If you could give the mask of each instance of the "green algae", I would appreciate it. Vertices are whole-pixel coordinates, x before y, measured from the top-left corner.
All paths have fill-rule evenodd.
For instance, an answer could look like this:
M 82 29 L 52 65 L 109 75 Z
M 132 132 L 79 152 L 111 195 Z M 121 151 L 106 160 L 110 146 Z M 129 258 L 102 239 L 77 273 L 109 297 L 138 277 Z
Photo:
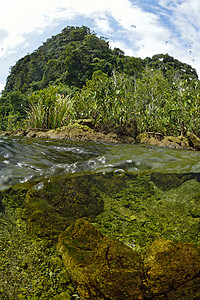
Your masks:
M 71 295 L 76 294 L 76 290 L 63 266 L 62 260 L 57 254 L 54 243 L 50 240 L 33 237 L 28 233 L 25 220 L 21 220 L 22 209 L 13 209 L 9 208 L 9 210 L 6 209 L 4 213 L 0 218 L 1 225 L 0 234 L 1 239 L 0 248 L 0 299 L 48 299 L 63 299 L 59 296 L 64 293 L 68 295 L 68 299 L 78 299 L 80 298 Z
M 0 193 L 0 196 L 4 211 L 0 218 L 1 237 L 0 260 L 0 295 L 2 299 L 55 299 L 79 299 L 76 290 L 69 277 L 67 269 L 58 255 L 56 245 L 58 237 L 78 219 L 87 219 L 104 235 L 121 241 L 129 247 L 135 253 L 144 253 L 154 241 L 161 239 L 184 243 L 188 242 L 193 244 L 200 245 L 200 183 L 197 176 L 186 175 L 176 176 L 178 182 L 169 189 L 169 184 L 175 178 L 169 174 L 164 178 L 163 185 L 158 184 L 160 174 L 156 174 L 157 180 L 150 174 L 133 175 L 125 172 L 119 174 L 113 173 L 91 175 L 87 174 L 64 176 L 58 176 L 39 183 L 21 184 Z M 83 240 L 78 240 L 74 235 L 73 247 L 65 245 L 67 251 L 76 257 L 79 252 L 73 254 L 75 248 L 83 250 L 81 255 L 77 258 L 80 263 L 87 260 L 88 243 L 92 244 L 92 239 L 86 231 Z
M 24 203 L 24 212 L 27 219 L 28 226 L 31 232 L 41 236 L 57 237 L 63 230 L 78 218 L 84 217 L 95 216 L 103 211 L 103 200 L 98 190 L 93 183 L 93 175 L 87 175 L 85 176 L 65 176 L 52 178 L 52 180 L 44 183 L 42 189 L 38 189 L 34 188 L 28 191 Z
M 132 176 L 127 174 L 122 178 L 124 185 L 119 191 L 119 182 L 115 190 L 114 186 L 111 193 L 104 192 L 104 211 L 98 216 L 93 224 L 105 234 L 111 236 L 116 237 L 135 249 L 147 248 L 153 241 L 159 238 L 164 238 L 176 241 L 190 242 L 200 244 L 199 192 L 200 188 L 200 183 L 194 179 L 183 182 L 179 187 L 168 190 L 159 189 L 151 180 L 151 175 L 144 175 Z
M 17 185 L 12 187 L 5 191 L 0 191 L 0 201 L 2 208 L 6 206 L 6 207 L 15 208 L 20 207 L 23 203 L 29 187 L 31 185 L 24 184 L 22 185 Z
M 177 241 L 196 243 L 200 243 L 200 230 L 199 196 L 200 184 L 195 176 L 188 174 L 182 175 L 170 174 L 160 175 L 160 183 L 158 184 L 159 178 L 159 174 L 146 174 L 134 175 L 123 172 L 123 176 L 118 176 L 114 173 L 103 174 L 91 175 L 87 174 L 66 176 L 52 178 L 51 181 L 44 182 L 41 189 L 36 185 L 27 192 L 23 205 L 25 218 L 26 218 L 29 231 L 39 236 L 55 238 L 78 218 L 85 218 L 92 222 L 102 233 L 119 239 L 137 250 L 143 248 L 148 247 L 155 239 L 164 238 Z M 174 182 L 171 187 L 169 190 L 169 183 Z

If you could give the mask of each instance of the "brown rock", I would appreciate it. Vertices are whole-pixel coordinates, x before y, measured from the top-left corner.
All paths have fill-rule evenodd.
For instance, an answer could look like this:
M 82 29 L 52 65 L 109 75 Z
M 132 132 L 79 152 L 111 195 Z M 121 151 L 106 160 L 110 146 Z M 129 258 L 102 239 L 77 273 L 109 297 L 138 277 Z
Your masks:
M 156 240 L 147 252 L 144 262 L 145 269 L 147 270 L 146 277 L 147 281 L 145 282 L 151 291 L 152 299 L 200 299 L 200 256 L 199 249 L 196 249 L 193 245 L 185 243 L 176 243 L 171 241 L 163 240 Z
M 143 133 L 139 134 L 136 138 L 136 141 L 139 143 L 144 144 L 148 144 L 149 142 L 149 140 L 150 138 L 148 133 Z
M 132 251 L 133 250 L 120 242 L 105 237 L 88 222 L 82 219 L 78 219 L 73 226 L 68 227 L 60 237 L 57 249 L 62 258 L 65 265 L 71 277 L 78 285 L 78 291 L 82 298 L 91 300 L 96 299 L 127 299 L 131 300 L 136 299 L 143 299 L 140 289 L 140 266 L 139 255 Z
M 136 139 L 138 143 L 144 144 L 148 144 L 154 146 L 171 148 L 182 149 L 192 149 L 190 148 L 195 146 L 194 145 L 192 146 L 187 137 L 181 136 L 177 137 L 171 136 L 163 136 L 163 135 L 159 133 L 148 132 L 146 133 L 142 133 L 138 135 Z M 200 143 L 199 146 L 200 148 Z
M 78 291 L 83 300 L 105 299 L 114 300 L 128 299 L 132 300 L 145 299 L 167 299 L 171 300 L 178 299 L 200 299 L 200 249 L 188 243 L 178 243 L 166 240 L 156 240 L 143 256 L 120 242 L 104 236 L 87 221 L 79 218 L 74 225 L 69 227 L 60 235 L 57 249 L 71 278 L 78 286 Z
M 195 135 L 193 133 L 187 132 L 186 136 L 191 147 L 192 147 L 197 150 L 200 150 L 200 138 L 199 138 Z

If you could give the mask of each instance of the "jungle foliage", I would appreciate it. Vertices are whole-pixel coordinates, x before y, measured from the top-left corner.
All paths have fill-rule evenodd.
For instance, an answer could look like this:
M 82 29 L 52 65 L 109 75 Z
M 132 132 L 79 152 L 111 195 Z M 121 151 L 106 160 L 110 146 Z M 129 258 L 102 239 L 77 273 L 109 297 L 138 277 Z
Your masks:
M 107 40 L 103 37 L 98 38 L 95 33 L 85 26 L 80 27 L 72 27 L 68 26 L 59 34 L 49 39 L 35 51 L 21 59 L 12 67 L 0 99 L 0 129 L 5 130 L 11 130 L 26 126 L 46 128 L 56 128 L 69 123 L 71 119 L 82 118 L 93 118 L 97 127 L 103 129 L 117 127 L 126 128 L 132 119 L 137 125 L 139 131 L 158 131 L 164 134 L 179 134 L 189 130 L 200 136 L 199 119 L 200 106 L 199 102 L 200 92 L 200 85 L 196 71 L 190 66 L 175 59 L 167 54 L 158 54 L 144 59 L 126 56 L 123 51 L 118 48 L 111 49 Z

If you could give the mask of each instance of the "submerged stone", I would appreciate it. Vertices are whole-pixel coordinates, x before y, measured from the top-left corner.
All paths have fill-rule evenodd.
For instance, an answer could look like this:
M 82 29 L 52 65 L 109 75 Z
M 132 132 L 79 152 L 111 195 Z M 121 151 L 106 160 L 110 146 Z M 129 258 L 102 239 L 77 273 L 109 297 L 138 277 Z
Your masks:
M 5 207 L 10 208 L 17 208 L 22 206 L 24 202 L 26 195 L 28 191 L 33 185 L 32 183 L 25 183 L 21 184 L 17 184 L 13 186 L 12 187 L 2 191 L 0 191 L 0 212 L 2 209 L 3 211 Z
M 200 248 L 195 248 L 192 244 L 186 243 L 176 243 L 171 241 L 165 240 L 156 240 L 152 245 L 146 252 L 146 256 L 144 261 L 144 265 L 147 272 L 146 275 L 146 283 L 150 288 L 153 299 L 200 299 Z
M 186 181 L 191 179 L 194 177 L 190 174 L 175 174 L 155 173 L 151 173 L 151 179 L 155 185 L 164 191 L 179 187 L 181 185 Z
M 131 249 L 119 241 L 115 241 L 104 236 L 87 221 L 80 219 L 75 222 L 75 224 L 67 228 L 60 236 L 57 248 L 59 253 L 62 257 L 63 261 L 70 276 L 77 284 L 79 293 L 83 299 L 111 299 L 141 299 L 140 282 L 140 278 L 139 274 L 140 270 L 140 263 L 138 254 L 134 253 Z
M 25 214 L 28 219 L 28 226 L 31 231 L 39 235 L 50 236 L 56 236 L 68 226 L 77 218 L 95 216 L 102 212 L 104 206 L 103 199 L 93 183 L 92 176 L 88 175 L 89 176 L 77 176 L 71 177 L 53 178 L 50 182 L 44 183 L 44 186 L 39 190 L 32 188 L 27 194 L 24 204 L 25 210 Z
M 74 225 L 67 228 L 60 236 L 57 248 L 59 253 L 62 257 L 65 267 L 73 281 L 77 283 L 79 293 L 84 300 L 105 299 L 115 300 L 126 299 L 187 299 L 189 294 L 191 299 L 197 299 L 200 295 L 200 249 L 188 243 L 177 243 L 167 240 L 156 240 L 146 252 L 142 254 L 129 248 L 119 241 L 104 236 L 87 221 L 79 218 Z

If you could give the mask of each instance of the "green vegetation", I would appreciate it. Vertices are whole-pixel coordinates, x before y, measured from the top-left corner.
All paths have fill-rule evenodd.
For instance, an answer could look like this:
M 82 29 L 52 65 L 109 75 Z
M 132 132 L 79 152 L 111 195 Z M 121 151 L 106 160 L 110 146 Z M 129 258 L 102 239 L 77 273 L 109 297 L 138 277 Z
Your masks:
M 96 129 L 106 131 L 116 130 L 121 133 L 126 134 L 129 126 L 134 123 L 137 128 L 138 132 L 144 132 L 151 131 L 169 135 L 184 135 L 188 130 L 200 137 L 199 117 L 200 105 L 200 84 L 196 71 L 190 66 L 175 59 L 167 54 L 160 54 L 146 59 L 125 56 L 123 51 L 117 48 L 111 50 L 105 38 L 98 38 L 88 27 L 67 27 L 59 34 L 49 39 L 35 51 L 21 59 L 12 68 L 5 87 L 0 99 L 0 130 L 13 130 L 25 127 L 38 128 L 58 128 L 63 125 L 68 125 L 72 119 L 89 118 L 94 120 Z
M 20 218 L 22 212 L 20 208 L 8 208 L 0 218 L 0 232 L 1 236 L 0 253 L 0 299 L 11 299 L 80 299 L 73 284 L 64 268 L 62 261 L 57 254 L 55 245 L 51 240 L 32 237 L 27 231 L 26 222 Z
M 30 109 L 27 113 L 27 123 L 30 128 L 58 128 L 66 123 L 70 120 L 71 106 L 71 99 L 67 96 L 65 97 L 59 94 L 58 93 L 58 88 L 50 86 L 42 90 L 36 91 L 38 92 L 33 92 L 29 98 L 30 102 Z

